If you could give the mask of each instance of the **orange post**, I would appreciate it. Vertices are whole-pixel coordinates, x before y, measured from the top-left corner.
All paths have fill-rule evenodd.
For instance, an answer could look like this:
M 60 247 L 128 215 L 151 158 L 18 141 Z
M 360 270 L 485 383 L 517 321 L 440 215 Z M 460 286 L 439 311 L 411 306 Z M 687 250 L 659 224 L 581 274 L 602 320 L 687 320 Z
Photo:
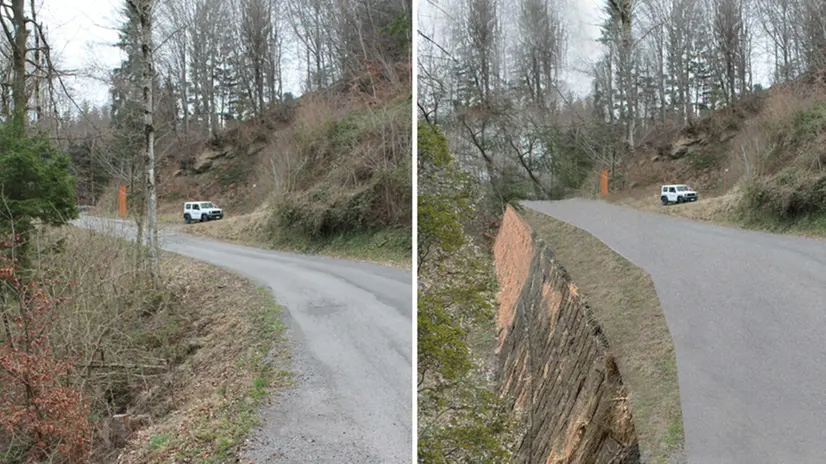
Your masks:
M 127 185 L 118 185 L 118 213 L 121 218 L 127 218 L 127 203 L 126 199 Z
M 600 174 L 600 195 L 604 197 L 608 195 L 608 169 L 603 169 Z
M 727 167 L 724 171 L 723 182 L 724 191 L 724 195 L 726 195 L 727 191 L 726 183 L 726 179 L 728 170 Z

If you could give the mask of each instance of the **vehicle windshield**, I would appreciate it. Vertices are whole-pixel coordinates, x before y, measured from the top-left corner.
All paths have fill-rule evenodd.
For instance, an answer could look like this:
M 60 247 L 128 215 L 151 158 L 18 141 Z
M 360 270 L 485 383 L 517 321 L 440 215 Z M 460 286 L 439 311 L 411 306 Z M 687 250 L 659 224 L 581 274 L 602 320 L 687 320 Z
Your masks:
M 213 208 L 213 204 L 209 202 L 203 202 L 205 203 L 200 203 L 200 207 L 203 208 Z
M 688 191 L 690 190 L 688 186 L 683 185 L 681 186 L 677 186 L 677 191 Z

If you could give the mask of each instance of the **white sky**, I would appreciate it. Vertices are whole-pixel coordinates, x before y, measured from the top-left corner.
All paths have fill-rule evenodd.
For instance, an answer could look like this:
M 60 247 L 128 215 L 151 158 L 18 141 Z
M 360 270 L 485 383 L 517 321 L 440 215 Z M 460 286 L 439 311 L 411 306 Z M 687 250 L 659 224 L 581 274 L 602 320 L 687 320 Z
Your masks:
M 568 31 L 570 43 L 568 48 L 566 68 L 563 78 L 570 89 L 579 95 L 585 95 L 591 91 L 590 67 L 601 57 L 602 51 L 600 46 L 596 41 L 600 34 L 600 25 L 603 20 L 601 13 L 601 6 L 604 2 L 597 0 L 569 0 L 570 8 L 564 9 L 563 13 L 567 22 Z

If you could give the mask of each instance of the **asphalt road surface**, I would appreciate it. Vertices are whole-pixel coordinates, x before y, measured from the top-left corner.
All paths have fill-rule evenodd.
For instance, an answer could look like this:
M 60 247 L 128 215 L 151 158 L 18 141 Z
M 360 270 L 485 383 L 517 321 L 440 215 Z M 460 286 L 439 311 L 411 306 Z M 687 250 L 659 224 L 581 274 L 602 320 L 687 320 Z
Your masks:
M 720 227 L 588 200 L 575 199 L 557 202 L 526 202 L 522 204 L 588 231 L 648 273 L 653 279 L 675 344 L 688 459 L 691 464 L 734 463 L 765 464 L 826 463 L 826 241 Z
M 267 463 L 410 463 L 412 454 L 412 281 L 410 272 L 384 266 L 256 249 L 164 231 L 161 235 L 161 243 L 164 249 L 230 269 L 270 288 L 276 300 L 284 309 L 292 351 L 293 386 L 277 395 L 272 403 L 261 411 L 263 426 L 253 433 L 243 455 L 246 462 Z M 83 216 L 75 225 L 133 239 L 136 230 L 131 223 Z

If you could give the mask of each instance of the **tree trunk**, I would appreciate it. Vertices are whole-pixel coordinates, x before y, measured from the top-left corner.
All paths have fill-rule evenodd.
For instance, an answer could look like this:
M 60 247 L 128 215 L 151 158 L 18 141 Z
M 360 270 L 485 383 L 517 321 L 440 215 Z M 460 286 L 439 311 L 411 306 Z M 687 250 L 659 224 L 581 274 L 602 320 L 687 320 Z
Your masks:
M 182 59 L 181 64 L 181 92 L 182 100 L 183 122 L 183 129 L 184 134 L 188 134 L 189 130 L 189 119 L 190 119 L 188 102 L 189 102 L 188 92 L 187 71 L 187 63 L 186 42 L 181 48 L 182 49 L 181 56 Z M 184 29 L 183 34 L 186 34 L 186 29 Z
M 38 30 L 35 0 L 30 0 L 30 7 L 32 16 L 31 20 L 34 25 L 35 44 L 34 53 L 34 61 L 36 66 L 34 82 L 35 87 L 34 91 L 35 111 L 36 120 L 38 123 L 42 120 L 43 114 L 41 91 L 41 81 L 44 76 L 42 68 L 43 68 L 43 64 L 41 61 L 41 36 Z
M 27 45 L 28 34 L 26 29 L 25 4 L 25 0 L 12 0 L 12 10 L 15 33 L 15 40 L 13 54 L 13 69 L 14 73 L 13 88 L 13 94 L 14 110 L 13 117 L 21 134 L 25 134 L 27 126 L 27 113 L 26 108 L 27 104 L 26 83 L 26 67 Z
M 147 226 L 149 234 L 149 249 L 150 271 L 153 287 L 157 289 L 160 288 L 159 248 L 157 224 L 157 196 L 155 178 L 155 162 L 154 143 L 155 133 L 153 117 L 154 108 L 153 93 L 153 85 L 154 71 L 152 41 L 152 11 L 154 4 L 154 0 L 140 0 L 141 45 L 143 61 L 143 94 L 145 141 L 144 152 L 144 159 L 146 171 L 147 217 Z

